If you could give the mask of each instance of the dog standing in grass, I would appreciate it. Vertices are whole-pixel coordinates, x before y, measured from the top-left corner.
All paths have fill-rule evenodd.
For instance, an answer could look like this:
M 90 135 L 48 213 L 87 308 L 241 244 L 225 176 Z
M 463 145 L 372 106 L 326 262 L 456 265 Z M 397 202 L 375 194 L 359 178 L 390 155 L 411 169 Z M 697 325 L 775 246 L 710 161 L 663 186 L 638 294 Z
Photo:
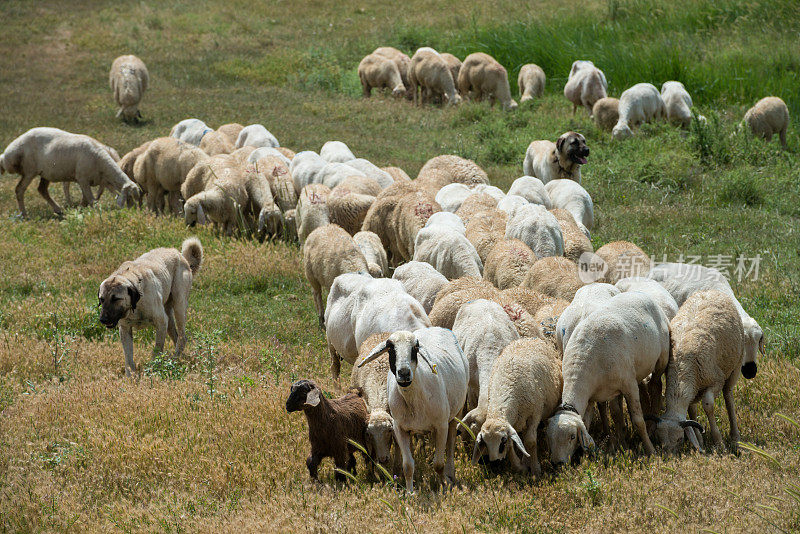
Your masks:
M 180 356 L 186 341 L 185 328 L 189 296 L 193 279 L 199 270 L 203 259 L 203 249 L 199 239 L 192 237 L 183 242 L 181 252 L 173 248 L 157 248 L 146 253 L 134 260 L 125 262 L 101 284 L 99 290 L 100 322 L 110 330 L 119 326 L 119 333 L 125 356 L 127 377 L 136 371 L 136 366 L 133 357 L 133 345 L 132 328 L 142 328 L 152 323 L 156 329 L 154 353 L 163 351 L 167 333 L 175 344 L 175 357 Z

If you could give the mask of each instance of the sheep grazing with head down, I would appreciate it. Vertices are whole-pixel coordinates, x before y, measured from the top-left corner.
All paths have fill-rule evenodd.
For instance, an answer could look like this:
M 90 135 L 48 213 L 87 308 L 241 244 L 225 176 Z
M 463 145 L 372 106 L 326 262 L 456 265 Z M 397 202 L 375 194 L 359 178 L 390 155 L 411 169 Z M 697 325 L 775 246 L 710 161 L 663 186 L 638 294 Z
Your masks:
M 150 142 L 146 150 L 137 157 L 132 169 L 135 181 L 142 187 L 147 194 L 147 203 L 150 210 L 156 213 L 163 213 L 165 209 L 164 195 L 179 195 L 183 184 L 192 169 L 198 164 L 207 160 L 209 156 L 201 149 L 196 146 L 171 137 L 161 137 Z
M 567 82 L 564 88 L 564 95 L 573 105 L 573 115 L 579 106 L 584 107 L 591 116 L 594 104 L 599 100 L 607 96 L 608 85 L 604 74 L 600 69 L 596 68 L 592 62 L 587 60 L 579 60 L 573 62 Z
M 691 97 L 681 82 L 675 81 L 667 81 L 662 85 L 661 92 L 661 96 L 666 108 L 666 118 L 671 123 L 680 125 L 684 129 L 689 127 L 692 118 L 691 109 L 693 105 Z
M 442 288 L 448 284 L 448 280 L 428 262 L 410 261 L 401 265 L 395 269 L 392 278 L 401 282 L 405 290 L 421 304 L 426 313 L 430 313 L 438 293 Z
M 356 158 L 355 156 L 348 146 L 348 145 L 340 141 L 326 141 L 320 149 L 319 156 L 328 162 L 335 163 L 345 163 Z
M 147 88 L 149 81 L 149 73 L 143 61 L 134 55 L 125 55 L 116 58 L 112 64 L 109 76 L 110 87 L 114 94 L 115 101 L 119 107 L 116 117 L 122 116 L 125 121 L 138 121 L 141 117 L 141 113 L 138 108 L 140 102 Z
M 466 228 L 465 235 L 475 247 L 482 262 L 486 262 L 491 251 L 498 242 L 505 239 L 505 235 L 507 224 L 508 214 L 502 211 L 494 209 L 480 212 L 471 217 L 466 224 Z
M 358 75 L 361 82 L 364 97 L 369 98 L 373 88 L 390 90 L 393 97 L 398 98 L 402 97 L 406 94 L 406 89 L 397 66 L 391 59 L 375 54 L 370 54 L 363 58 L 358 66 Z
M 387 256 L 380 239 L 375 233 L 367 231 L 361 231 L 353 234 L 353 239 L 356 244 L 366 259 L 369 273 L 375 278 L 387 276 L 389 272 Z
M 428 160 L 419 171 L 417 181 L 435 186 L 437 190 L 450 183 L 459 183 L 467 185 L 482 184 L 489 184 L 489 179 L 487 173 L 473 161 L 454 155 L 440 155 Z M 441 174 L 434 173 L 441 170 Z
M 786 135 L 789 123 L 789 113 L 788 108 L 784 101 L 778 97 L 767 97 L 760 100 L 751 108 L 746 112 L 743 122 L 755 136 L 765 139 L 767 142 L 771 141 L 773 135 L 778 134 L 782 146 L 784 150 L 787 148 Z
M 533 100 L 542 96 L 545 88 L 546 78 L 544 71 L 538 65 L 532 64 L 526 64 L 521 67 L 518 77 L 518 85 L 520 96 L 520 103 Z
M 330 189 L 322 184 L 310 184 L 301 190 L 298 201 L 296 211 L 296 223 L 298 236 L 301 244 L 304 243 L 308 236 L 317 228 L 329 224 L 330 220 L 327 204 L 327 199 L 330 194 Z
M 525 243 L 517 239 L 503 239 L 497 243 L 487 257 L 483 272 L 484 278 L 501 290 L 520 285 L 524 280 L 528 272 L 536 260 L 536 255 Z
M 652 373 L 648 386 L 650 400 L 653 406 L 660 406 L 661 377 L 667 366 L 670 350 L 669 322 L 655 302 L 647 294 L 632 292 L 615 295 L 605 305 L 582 319 L 578 324 L 564 349 L 562 364 L 564 382 L 562 403 L 547 424 L 547 437 L 553 464 L 567 463 L 579 447 L 585 450 L 594 447 L 594 441 L 587 431 L 583 418 L 591 402 L 607 402 L 621 394 L 626 400 L 631 420 L 641 439 L 647 455 L 655 452 L 647 433 L 638 386 Z
M 549 211 L 557 220 L 561 228 L 564 245 L 564 256 L 577 264 L 583 254 L 594 250 L 589 237 L 589 232 L 583 224 L 577 222 L 571 213 L 561 208 L 557 208 Z
M 409 68 L 409 83 L 413 93 L 415 104 L 420 105 L 430 101 L 434 98 L 439 98 L 444 104 L 455 105 L 461 103 L 461 97 L 456 90 L 454 81 L 449 66 L 439 53 L 429 47 L 424 47 L 417 50 L 411 60 L 411 64 Z
M 508 221 L 505 234 L 505 239 L 519 239 L 529 247 L 538 258 L 542 258 L 554 256 L 563 256 L 564 250 L 564 244 L 560 226 L 557 220 L 543 205 L 527 204 L 516 209 Z
M 261 124 L 252 124 L 242 128 L 237 137 L 234 148 L 238 149 L 247 146 L 258 147 L 279 147 L 280 145 L 276 137 Z
M 594 215 L 593 202 L 588 192 L 578 183 L 572 180 L 565 179 L 553 180 L 545 184 L 545 188 L 551 200 L 552 209 L 564 209 L 572 214 L 576 222 L 583 226 L 586 230 L 591 231 L 594 224 Z
M 542 294 L 571 301 L 576 293 L 584 284 L 579 274 L 578 267 L 573 261 L 561 256 L 552 256 L 537 260 L 531 267 L 523 281 L 521 286 L 535 291 Z
M 634 291 L 639 291 L 650 295 L 664 312 L 666 317 L 671 321 L 677 313 L 679 308 L 675 300 L 669 292 L 661 284 L 654 280 L 646 277 L 634 276 L 621 279 L 615 285 L 621 292 Z
M 619 99 L 611 97 L 605 97 L 595 102 L 592 111 L 593 118 L 598 128 L 605 131 L 610 132 L 618 122 L 619 116 Z
M 508 191 L 508 196 L 520 196 L 530 203 L 542 205 L 549 210 L 552 206 L 551 201 L 544 184 L 540 179 L 527 175 L 516 179 L 512 184 Z
M 552 346 L 541 339 L 529 338 L 516 341 L 508 345 L 497 358 L 492 367 L 487 396 L 486 417 L 476 438 L 472 460 L 477 463 L 483 446 L 487 449 L 490 462 L 498 462 L 508 457 L 517 472 L 529 471 L 536 476 L 542 475 L 538 457 L 537 432 L 540 422 L 547 420 L 559 404 L 563 382 L 560 361 Z
M 181 121 L 173 126 L 169 136 L 197 146 L 201 143 L 203 136 L 214 130 L 200 119 L 190 118 Z
M 447 64 L 454 82 L 457 83 L 458 77 L 462 64 L 461 60 L 452 54 L 443 52 L 439 54 Z
M 612 285 L 604 283 L 591 283 L 580 288 L 575 294 L 569 306 L 561 313 L 556 324 L 556 348 L 560 354 L 563 354 L 564 348 L 567 344 L 572 333 L 575 328 L 583 318 L 604 305 L 613 297 L 621 293 L 619 289 Z
M 311 479 L 318 480 L 318 467 L 323 459 L 329 457 L 333 458 L 337 468 L 355 474 L 356 470 L 356 460 L 354 454 L 357 448 L 347 440 L 353 440 L 364 448 L 367 444 L 365 433 L 368 414 L 363 398 L 357 393 L 349 393 L 337 399 L 328 399 L 313 380 L 300 380 L 291 385 L 289 397 L 286 402 L 286 409 L 288 413 L 303 410 L 308 423 L 311 452 L 306 461 Z M 341 473 L 335 473 L 336 481 L 346 481 L 346 476 Z
M 409 81 L 409 71 L 411 63 L 411 59 L 409 56 L 397 49 L 392 47 L 378 47 L 371 53 L 373 54 L 385 57 L 393 61 L 397 67 L 400 74 L 402 83 L 406 88 L 406 94 L 405 96 L 407 100 L 412 100 L 413 98 L 412 88 Z
M 512 98 L 506 69 L 496 60 L 492 56 L 478 51 L 467 56 L 460 68 L 457 80 L 458 89 L 463 97 L 479 101 L 488 98 L 492 106 L 498 100 L 506 111 L 515 109 L 519 106 Z
M 639 83 L 623 92 L 619 102 L 619 120 L 612 130 L 612 138 L 616 140 L 631 137 L 633 134 L 632 130 L 638 127 L 643 123 L 666 118 L 666 108 L 660 93 L 656 87 L 648 83 Z
M 417 234 L 415 241 L 413 261 L 421 261 L 429 263 L 450 280 L 466 276 L 481 277 L 483 270 L 483 265 L 474 246 L 461 232 L 440 224 L 422 228 Z
M 738 312 L 731 298 L 722 292 L 712 290 L 697 292 L 688 298 L 670 324 L 672 348 L 670 364 L 667 369 L 666 400 L 666 411 L 657 421 L 655 433 L 657 439 L 666 450 L 673 451 L 683 442 L 684 436 L 700 451 L 700 445 L 691 427 L 703 429 L 696 421 L 685 419 L 690 406 L 700 401 L 707 417 L 715 446 L 721 446 L 722 438 L 714 417 L 714 398 L 722 391 L 730 424 L 730 435 L 733 451 L 740 439 L 733 396 L 733 388 L 740 374 L 741 355 L 744 349 L 744 333 Z
M 388 351 L 390 370 L 387 387 L 390 411 L 394 420 L 394 434 L 402 455 L 404 476 L 408 493 L 413 491 L 414 460 L 411 447 L 411 433 L 431 433 L 435 441 L 433 466 L 441 485 L 455 484 L 454 452 L 457 424 L 456 418 L 460 416 L 466 399 L 469 370 L 469 365 L 452 332 L 443 328 L 431 327 L 410 331 L 404 330 L 396 331 L 384 342 L 375 347 L 369 355 L 358 363 L 359 367 L 366 365 Z

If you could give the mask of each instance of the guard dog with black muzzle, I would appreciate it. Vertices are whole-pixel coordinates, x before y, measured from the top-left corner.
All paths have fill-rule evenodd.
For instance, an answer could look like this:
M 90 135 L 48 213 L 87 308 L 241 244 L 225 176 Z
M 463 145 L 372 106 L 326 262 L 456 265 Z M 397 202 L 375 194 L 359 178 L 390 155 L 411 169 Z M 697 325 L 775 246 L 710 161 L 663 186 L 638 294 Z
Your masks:
M 555 143 L 548 140 L 540 140 L 534 141 L 528 146 L 523 165 L 523 170 L 526 175 L 538 178 L 545 184 L 552 180 L 561 179 L 571 179 L 579 183 L 581 182 L 580 166 L 587 163 L 587 158 L 590 152 L 583 135 L 571 131 L 561 135 Z

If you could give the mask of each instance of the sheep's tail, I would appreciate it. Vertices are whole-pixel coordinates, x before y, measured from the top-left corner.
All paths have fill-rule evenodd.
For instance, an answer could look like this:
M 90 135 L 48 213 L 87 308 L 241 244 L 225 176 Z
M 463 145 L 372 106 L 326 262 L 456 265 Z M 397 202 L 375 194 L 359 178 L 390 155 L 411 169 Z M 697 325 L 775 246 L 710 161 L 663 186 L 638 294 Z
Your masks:
M 190 237 L 183 242 L 182 247 L 182 254 L 189 264 L 193 276 L 195 276 L 201 267 L 204 255 L 202 246 L 198 238 L 194 237 Z

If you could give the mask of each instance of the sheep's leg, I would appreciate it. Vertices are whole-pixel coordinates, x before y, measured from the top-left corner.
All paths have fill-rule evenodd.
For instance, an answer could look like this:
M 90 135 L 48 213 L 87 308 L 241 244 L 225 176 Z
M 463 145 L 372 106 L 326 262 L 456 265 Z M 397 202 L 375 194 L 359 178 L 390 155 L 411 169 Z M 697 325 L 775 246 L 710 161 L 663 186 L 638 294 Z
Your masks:
M 541 467 L 538 458 L 538 454 L 537 431 L 539 423 L 539 419 L 533 419 L 528 422 L 528 426 L 525 433 L 523 440 L 524 445 L 530 456 L 529 463 L 531 471 L 536 477 L 541 476 Z
M 688 415 L 691 420 L 697 421 L 697 404 L 693 404 L 688 407 Z M 695 435 L 702 450 L 704 446 L 703 435 L 700 430 L 696 428 L 692 428 Z
M 70 182 L 62 182 L 62 186 L 63 192 L 65 199 L 65 206 L 71 207 L 74 205 L 71 197 L 70 188 Z
M 27 215 L 24 202 L 24 193 L 35 177 L 35 175 L 28 176 L 24 176 L 20 179 L 15 188 L 15 193 L 18 204 L 21 214 L 21 218 L 27 218 Z
M 457 437 L 458 423 L 454 420 L 449 423 L 447 437 L 447 441 L 445 473 L 451 484 L 456 484 L 454 460 L 456 437 Z
M 340 369 L 340 358 L 335 350 L 331 344 L 328 344 L 329 352 L 331 356 L 331 373 L 335 381 L 339 379 Z
M 722 443 L 722 438 L 714 416 L 714 393 L 711 389 L 707 389 L 703 394 L 701 400 L 703 409 L 707 417 L 710 430 L 715 447 L 719 447 Z
M 175 191 L 170 191 L 168 194 L 168 200 L 172 213 L 176 215 L 180 216 L 182 212 L 182 207 L 180 199 L 180 193 Z
M 648 414 L 651 415 L 657 416 L 661 413 L 662 391 L 662 372 L 658 372 L 654 371 L 648 385 L 648 393 L 649 401 Z
M 315 280 L 308 279 L 312 288 L 312 292 L 314 303 L 315 308 L 318 316 L 319 325 L 320 329 L 325 330 L 325 326 L 324 317 L 325 309 L 322 297 L 322 289 L 320 284 Z
M 575 115 L 577 110 L 577 106 L 574 102 L 573 105 L 573 109 L 572 114 Z
M 40 195 L 50 206 L 57 215 L 62 215 L 63 211 L 61 207 L 54 201 L 50 195 L 48 190 L 50 182 L 44 179 L 45 178 L 41 178 L 37 189 Z
M 613 422 L 614 422 L 617 446 L 621 446 L 624 443 L 626 431 L 626 425 L 623 412 L 622 403 L 622 396 L 620 395 L 611 400 L 608 404 Z
M 94 195 L 88 182 L 83 181 L 79 181 L 78 184 L 81 190 L 82 194 L 81 206 L 92 206 L 95 200 Z
M 645 422 L 643 417 L 641 404 L 639 399 L 638 384 L 634 379 L 632 384 L 628 384 L 628 390 L 624 394 L 632 424 L 637 431 L 643 443 L 646 454 L 651 455 L 656 452 L 649 438 Z
M 395 437 L 402 456 L 402 462 L 403 474 L 405 479 L 407 492 L 413 493 L 414 460 L 411 448 L 411 437 L 409 433 L 399 428 L 395 421 L 394 431 Z
M 318 467 L 323 457 L 319 454 L 312 451 L 312 453 L 307 457 L 306 464 L 310 477 L 314 480 L 318 480 Z
M 738 378 L 738 374 L 735 374 L 727 379 L 723 388 L 723 394 L 730 425 L 731 450 L 735 453 L 738 449 L 738 443 L 740 440 L 740 435 L 738 427 L 736 411 L 733 396 L 733 388 Z
M 159 196 L 159 190 L 157 186 L 150 184 L 147 189 L 147 206 L 149 210 L 155 213 L 158 213 L 157 197 Z
M 787 128 L 785 125 L 784 128 L 779 132 L 779 136 L 782 147 L 785 151 L 787 148 L 787 144 L 786 140 Z
M 447 480 L 445 473 L 446 459 L 446 453 L 448 444 L 449 432 L 449 425 L 447 422 L 446 424 L 437 426 L 433 433 L 434 445 L 434 457 L 433 464 L 434 470 L 437 475 L 442 486 L 446 486 Z
M 363 93 L 363 97 L 368 98 L 372 97 L 371 96 L 371 88 L 364 78 L 362 78 L 361 81 Z
M 131 377 L 136 371 L 136 366 L 133 357 L 133 345 L 132 330 L 130 326 L 124 326 L 120 325 L 119 330 L 120 339 L 122 344 L 125 357 L 126 366 L 125 370 L 126 376 Z
M 608 406 L 608 402 L 604 402 L 600 403 L 595 403 L 598 411 L 602 429 L 604 435 L 611 436 L 611 431 L 609 419 Z
M 105 188 L 105 186 L 102 182 L 98 187 L 97 193 L 95 196 L 95 201 L 99 201 L 104 192 Z

